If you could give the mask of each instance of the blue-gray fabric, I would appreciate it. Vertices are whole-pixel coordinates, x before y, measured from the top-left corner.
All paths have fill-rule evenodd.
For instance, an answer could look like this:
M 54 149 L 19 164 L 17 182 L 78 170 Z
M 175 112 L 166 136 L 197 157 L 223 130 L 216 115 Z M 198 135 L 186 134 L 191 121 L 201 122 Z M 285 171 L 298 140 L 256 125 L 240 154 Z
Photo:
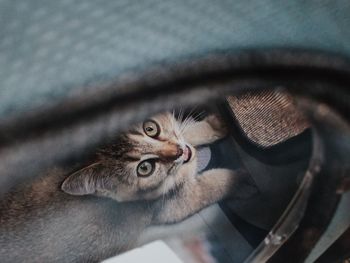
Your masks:
M 204 0 L 153 0 L 141 1 L 119 0 L 58 0 L 0 0 L 0 119 L 32 110 L 44 105 L 56 103 L 73 94 L 78 94 L 85 89 L 96 87 L 101 83 L 108 83 L 122 74 L 131 70 L 143 70 L 156 63 L 177 61 L 179 59 L 223 49 L 232 50 L 281 47 L 316 49 L 348 55 L 350 51 L 350 2 L 346 0 L 275 1 L 271 0 L 254 1 L 250 0 L 240 1 L 220 0 L 216 1 Z

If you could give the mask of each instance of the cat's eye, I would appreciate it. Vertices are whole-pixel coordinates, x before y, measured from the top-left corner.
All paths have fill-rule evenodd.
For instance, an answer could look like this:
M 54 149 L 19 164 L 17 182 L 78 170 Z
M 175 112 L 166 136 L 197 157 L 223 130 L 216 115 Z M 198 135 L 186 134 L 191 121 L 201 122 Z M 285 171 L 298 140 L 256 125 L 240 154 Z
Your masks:
M 139 163 L 139 165 L 137 167 L 137 175 L 140 177 L 146 177 L 150 176 L 153 172 L 155 167 L 155 161 L 153 160 L 146 160 Z
M 160 132 L 160 128 L 158 124 L 154 121 L 152 120 L 148 120 L 143 123 L 143 129 L 146 135 L 150 137 L 154 138 L 158 136 L 159 136 Z

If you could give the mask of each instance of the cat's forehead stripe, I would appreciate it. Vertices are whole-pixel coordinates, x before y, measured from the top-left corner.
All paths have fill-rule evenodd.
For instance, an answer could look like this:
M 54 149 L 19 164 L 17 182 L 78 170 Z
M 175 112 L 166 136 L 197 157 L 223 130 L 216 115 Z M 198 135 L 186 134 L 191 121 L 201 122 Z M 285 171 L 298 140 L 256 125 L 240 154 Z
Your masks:
M 132 162 L 134 162 L 138 161 L 142 158 L 135 156 L 126 155 L 125 157 L 124 155 L 124 160 Z

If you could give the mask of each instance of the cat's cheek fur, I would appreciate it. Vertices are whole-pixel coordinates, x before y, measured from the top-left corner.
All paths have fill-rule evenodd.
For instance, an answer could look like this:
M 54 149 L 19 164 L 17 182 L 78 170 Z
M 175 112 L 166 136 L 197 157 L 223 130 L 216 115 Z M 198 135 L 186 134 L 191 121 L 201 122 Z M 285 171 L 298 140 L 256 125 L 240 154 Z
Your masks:
M 195 151 L 196 150 L 192 150 L 192 152 L 193 156 L 192 156 L 190 161 L 182 165 L 179 170 L 179 173 L 190 175 L 195 175 L 197 172 L 197 165 L 198 167 L 197 160 L 198 162 L 197 157 Z
M 115 200 L 119 202 L 123 202 L 134 201 L 138 199 L 135 193 L 130 191 L 128 188 L 124 187 L 119 187 L 113 191 L 102 189 L 96 191 L 95 195 L 103 197 L 107 197 Z

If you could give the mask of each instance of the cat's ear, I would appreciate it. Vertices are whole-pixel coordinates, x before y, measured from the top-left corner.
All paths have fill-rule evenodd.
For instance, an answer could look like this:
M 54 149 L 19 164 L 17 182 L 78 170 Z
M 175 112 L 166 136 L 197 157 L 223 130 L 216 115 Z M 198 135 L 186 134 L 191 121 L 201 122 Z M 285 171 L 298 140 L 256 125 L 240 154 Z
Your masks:
M 98 174 L 101 171 L 101 167 L 100 163 L 94 163 L 75 172 L 68 176 L 64 181 L 61 186 L 61 189 L 65 192 L 72 195 L 83 195 L 94 194 L 96 191 L 97 182 Z

